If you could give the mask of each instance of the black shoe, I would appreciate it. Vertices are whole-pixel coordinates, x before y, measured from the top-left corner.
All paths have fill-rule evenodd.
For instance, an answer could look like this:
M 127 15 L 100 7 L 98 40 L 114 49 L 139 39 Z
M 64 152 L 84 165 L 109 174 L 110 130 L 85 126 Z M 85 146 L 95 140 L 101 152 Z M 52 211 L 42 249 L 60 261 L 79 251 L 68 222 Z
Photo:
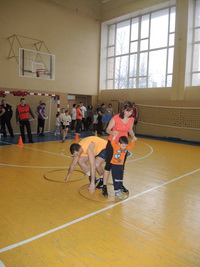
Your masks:
M 103 178 L 100 178 L 99 181 L 98 185 L 96 187 L 97 189 L 101 189 L 103 186 Z
M 106 197 L 108 196 L 107 187 L 106 185 L 103 185 L 102 190 L 102 194 L 105 198 Z
M 34 141 L 29 141 L 29 143 L 34 143 Z
M 98 183 L 99 179 L 97 178 L 95 178 L 95 185 Z M 89 176 L 89 180 L 91 183 L 91 176 Z
M 122 185 L 121 189 L 120 189 L 122 193 L 127 194 L 129 194 L 129 190 L 127 189 Z

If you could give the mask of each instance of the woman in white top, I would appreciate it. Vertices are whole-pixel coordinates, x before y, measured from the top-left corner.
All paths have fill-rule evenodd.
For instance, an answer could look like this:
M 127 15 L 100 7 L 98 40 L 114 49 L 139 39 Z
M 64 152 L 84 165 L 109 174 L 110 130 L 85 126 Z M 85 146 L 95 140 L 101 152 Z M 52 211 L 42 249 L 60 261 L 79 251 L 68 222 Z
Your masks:
M 86 129 L 86 124 L 87 110 L 86 108 L 83 104 L 83 102 L 80 102 L 80 107 L 82 114 L 82 126 L 81 130 L 85 131 Z

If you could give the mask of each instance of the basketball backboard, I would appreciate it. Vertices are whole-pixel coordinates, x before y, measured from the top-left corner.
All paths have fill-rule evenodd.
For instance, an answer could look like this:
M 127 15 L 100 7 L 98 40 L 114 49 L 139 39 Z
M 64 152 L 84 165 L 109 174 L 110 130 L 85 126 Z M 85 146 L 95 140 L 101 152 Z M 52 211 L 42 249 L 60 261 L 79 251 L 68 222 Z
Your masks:
M 40 79 L 51 80 L 55 80 L 55 55 L 38 51 L 36 50 L 32 50 L 23 48 L 19 48 L 19 76 L 22 77 L 26 77 Z

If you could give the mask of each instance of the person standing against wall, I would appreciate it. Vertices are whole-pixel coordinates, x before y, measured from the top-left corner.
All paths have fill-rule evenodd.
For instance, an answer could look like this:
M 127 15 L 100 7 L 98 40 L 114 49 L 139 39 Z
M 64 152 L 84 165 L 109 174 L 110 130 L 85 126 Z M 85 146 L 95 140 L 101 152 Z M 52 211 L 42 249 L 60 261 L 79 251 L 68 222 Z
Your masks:
M 36 119 L 29 105 L 25 103 L 25 98 L 21 98 L 20 101 L 20 105 L 17 105 L 16 110 L 16 121 L 19 126 L 20 126 L 21 138 L 22 136 L 22 141 L 25 142 L 25 132 L 24 130 L 25 126 L 26 126 L 28 138 L 29 139 L 29 143 L 34 143 L 32 138 L 31 127 L 29 119 L 30 119 L 30 114 L 36 121 Z
M 133 117 L 134 119 L 133 130 L 136 135 L 136 126 L 138 122 L 138 117 L 139 115 L 138 108 L 135 104 L 133 101 Z
M 1 102 L 2 106 L 1 104 L 2 108 L 6 111 L 2 114 L 1 119 L 1 124 L 3 136 L 5 137 L 7 136 L 6 129 L 6 125 L 7 127 L 7 128 L 11 137 L 14 137 L 13 131 L 11 123 L 11 119 L 13 114 L 12 108 L 13 107 L 8 104 L 7 104 L 6 100 L 3 99 Z
M 115 114 L 114 110 L 111 103 L 109 103 L 107 109 L 106 107 L 106 112 L 104 113 L 108 114 L 105 116 L 109 116 L 107 121 L 106 122 L 104 126 L 104 130 L 105 132 L 110 120 Z
M 105 117 L 104 112 L 105 104 L 103 103 L 102 102 L 101 107 L 97 108 L 98 117 L 97 130 L 97 134 L 100 136 L 102 136 L 103 126 L 102 121 L 102 117 Z
M 87 111 L 86 126 L 86 130 L 89 131 L 90 129 L 91 123 L 92 125 L 93 113 L 93 106 L 92 105 L 88 105 Z
M 79 133 L 81 129 L 82 119 L 82 113 L 80 107 L 80 105 L 77 105 L 76 112 L 76 133 Z
M 97 130 L 98 116 L 98 114 L 96 110 L 93 116 L 93 131 L 96 132 Z
M 45 103 L 41 103 L 37 108 L 38 116 L 38 126 L 37 131 L 39 136 L 44 136 L 44 132 L 45 120 L 47 117 L 45 115 L 45 108 L 46 104 Z
M 84 107 L 83 102 L 80 102 L 80 107 L 82 114 L 82 123 L 81 128 L 84 132 L 86 129 L 86 124 L 87 110 L 85 106 Z
M 4 113 L 5 113 L 5 109 L 0 105 L 0 133 L 4 132 L 3 131 L 1 124 L 1 118 Z
M 74 132 L 75 130 L 76 116 L 76 104 L 74 103 L 72 107 L 71 114 L 71 120 L 72 118 L 71 127 L 71 131 Z
M 115 115 L 115 113 L 111 103 L 109 103 L 107 108 L 106 109 L 106 114 L 113 115 Z

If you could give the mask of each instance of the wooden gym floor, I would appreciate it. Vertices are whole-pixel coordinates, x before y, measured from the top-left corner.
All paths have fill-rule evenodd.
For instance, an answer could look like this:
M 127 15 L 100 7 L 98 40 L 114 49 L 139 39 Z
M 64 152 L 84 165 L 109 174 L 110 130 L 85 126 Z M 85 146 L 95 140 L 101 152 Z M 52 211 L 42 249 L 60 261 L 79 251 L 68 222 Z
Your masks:
M 1 216 L 0 225 L 1 233 L 0 266 L 13 267 L 36 267 L 101 266 L 138 267 L 142 266 L 151 267 L 187 267 L 200 266 L 200 147 L 196 146 L 149 139 L 138 138 L 134 148 L 127 160 L 125 171 L 124 184 L 130 191 L 129 197 L 117 202 L 113 196 L 113 186 L 108 184 L 109 198 L 103 198 L 100 190 L 96 190 L 94 195 L 90 196 L 87 191 L 88 180 L 78 167 L 73 174 L 69 183 L 63 183 L 66 171 L 71 161 L 69 147 L 73 140 L 67 140 L 64 144 L 59 141 L 41 142 L 32 144 L 0 146 L 1 158 L 1 170 L 0 174 L 1 182 L 0 192 L 1 202 Z

